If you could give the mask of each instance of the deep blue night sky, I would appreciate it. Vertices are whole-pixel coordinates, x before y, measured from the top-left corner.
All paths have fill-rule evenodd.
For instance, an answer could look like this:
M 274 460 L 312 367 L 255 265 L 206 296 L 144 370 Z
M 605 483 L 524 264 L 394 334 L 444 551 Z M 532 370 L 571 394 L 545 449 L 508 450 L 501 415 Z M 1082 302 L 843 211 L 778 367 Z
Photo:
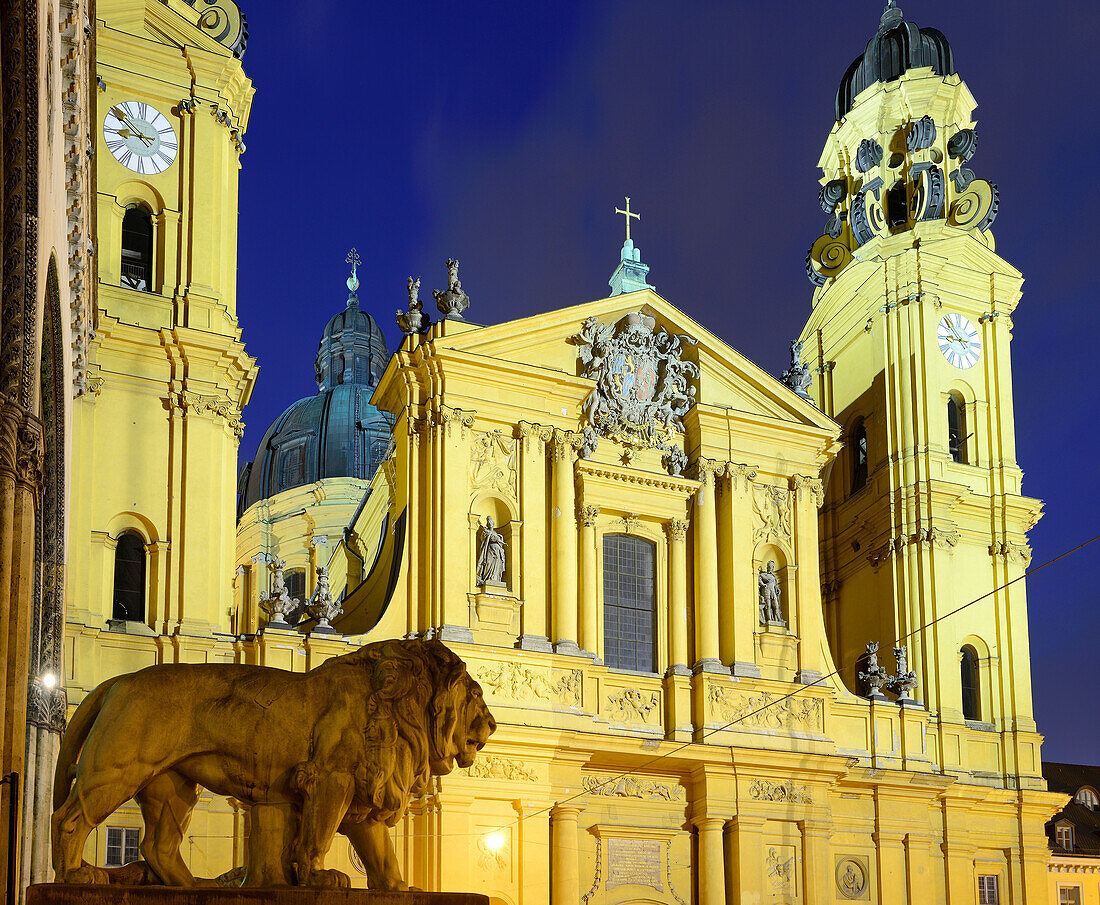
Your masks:
M 823 228 L 816 163 L 832 122 L 833 99 L 840 76 L 877 28 L 881 2 L 657 2 L 650 0 L 535 3 L 242 0 L 251 34 L 243 65 L 257 87 L 241 174 L 238 310 L 247 346 L 262 366 L 240 452 L 249 459 L 268 424 L 293 400 L 314 393 L 313 360 L 322 326 L 344 304 L 347 248 L 356 245 L 362 257 L 360 300 L 396 342 L 393 312 L 405 303 L 405 277 L 423 275 L 422 297 L 445 284 L 444 259 L 458 256 L 473 322 L 492 323 L 605 296 L 622 240 L 622 218 L 611 213 L 627 194 L 643 218 L 633 231 L 657 291 L 774 374 L 809 311 L 811 288 L 802 268 L 806 250 Z M 969 166 L 1001 188 L 996 250 L 1026 275 L 1025 295 L 1016 313 L 1013 346 L 1018 459 L 1026 474 L 1024 493 L 1046 500 L 1046 515 L 1031 535 L 1036 566 L 1100 531 L 1100 473 L 1094 458 L 1100 431 L 1093 353 L 1100 318 L 1095 301 L 1100 145 L 1096 71 L 1097 17 L 1074 1 L 900 0 L 907 18 L 944 30 L 954 49 L 958 70 L 978 100 L 978 152 Z M 1100 724 L 1087 701 L 1100 626 L 1100 542 L 1028 581 L 1036 712 L 1048 759 L 1100 764 Z

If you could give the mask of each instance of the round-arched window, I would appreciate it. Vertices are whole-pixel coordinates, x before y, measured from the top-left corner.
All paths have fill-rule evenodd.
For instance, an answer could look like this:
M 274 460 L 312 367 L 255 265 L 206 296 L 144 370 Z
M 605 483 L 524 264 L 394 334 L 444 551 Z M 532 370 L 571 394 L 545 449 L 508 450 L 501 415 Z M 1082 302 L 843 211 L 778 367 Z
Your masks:
M 122 227 L 121 277 L 120 282 L 123 287 L 145 291 L 153 291 L 153 226 L 151 214 L 146 208 L 140 205 L 132 205 L 125 212 Z
M 1096 791 L 1088 787 L 1083 787 L 1075 794 L 1075 801 L 1091 810 L 1096 810 L 1100 803 L 1100 798 L 1098 798 Z
M 960 653 L 962 702 L 962 708 L 964 719 L 971 720 L 981 720 L 981 713 L 979 687 L 978 658 L 976 651 L 971 646 L 964 646 Z
M 145 621 L 145 596 L 146 556 L 144 540 L 137 532 L 128 531 L 119 536 L 115 552 L 113 600 L 113 620 Z

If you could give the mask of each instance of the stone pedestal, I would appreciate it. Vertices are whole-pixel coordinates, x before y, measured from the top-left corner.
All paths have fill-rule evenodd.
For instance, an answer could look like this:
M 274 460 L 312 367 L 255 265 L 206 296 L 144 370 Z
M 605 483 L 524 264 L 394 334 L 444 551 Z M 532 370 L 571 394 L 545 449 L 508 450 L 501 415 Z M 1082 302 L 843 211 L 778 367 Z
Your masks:
M 28 887 L 25 905 L 489 905 L 488 896 L 470 893 L 426 892 L 384 892 L 361 889 L 315 889 L 292 887 L 258 888 L 232 888 L 200 887 L 188 888 L 153 886 L 39 884 Z

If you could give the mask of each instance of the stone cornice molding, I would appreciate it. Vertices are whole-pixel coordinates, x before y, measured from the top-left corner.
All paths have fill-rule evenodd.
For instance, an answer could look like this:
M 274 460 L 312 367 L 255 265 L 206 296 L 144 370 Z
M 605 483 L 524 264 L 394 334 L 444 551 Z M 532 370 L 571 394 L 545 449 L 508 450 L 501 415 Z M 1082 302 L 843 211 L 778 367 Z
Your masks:
M 628 470 L 594 463 L 590 460 L 586 460 L 578 467 L 586 474 L 614 481 L 673 491 L 686 498 L 699 489 L 699 482 L 689 478 L 680 478 L 657 472 L 648 472 L 632 469 Z
M 207 395 L 185 390 L 179 393 L 178 406 L 184 415 L 195 414 L 200 414 L 222 419 L 239 440 L 243 436 L 244 426 L 241 420 L 241 411 L 228 396 L 220 395 Z

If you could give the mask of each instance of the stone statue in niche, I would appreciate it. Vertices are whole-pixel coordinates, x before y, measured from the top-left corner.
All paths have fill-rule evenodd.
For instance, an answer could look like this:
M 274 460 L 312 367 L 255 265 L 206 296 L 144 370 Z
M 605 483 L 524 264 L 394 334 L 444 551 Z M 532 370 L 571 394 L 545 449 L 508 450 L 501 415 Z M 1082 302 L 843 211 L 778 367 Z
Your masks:
M 765 570 L 760 570 L 758 579 L 760 620 L 762 624 L 786 626 L 786 622 L 783 618 L 780 602 L 781 591 L 778 576 L 774 571 L 775 561 L 769 561 Z
M 479 529 L 479 551 L 476 576 L 476 584 L 481 587 L 505 587 L 504 578 L 506 563 L 506 546 L 503 535 L 496 530 L 492 516 L 486 518 L 485 524 Z
M 131 798 L 137 798 L 145 824 L 141 860 L 127 868 L 143 877 L 142 884 L 188 887 L 216 884 L 193 876 L 179 850 L 201 789 L 240 801 L 247 809 L 250 826 L 240 886 L 348 888 L 349 876 L 324 864 L 337 832 L 344 834 L 364 865 L 370 890 L 408 891 L 387 829 L 402 822 L 410 802 L 432 788 L 432 777 L 470 766 L 497 726 L 463 661 L 440 641 L 383 640 L 328 660 L 306 673 L 242 664 L 162 664 L 106 680 L 87 697 L 73 715 L 59 749 L 54 785 L 53 854 L 57 882 L 85 884 L 119 881 L 119 875 L 82 860 L 88 834 Z M 88 893 L 88 902 L 104 898 Z

